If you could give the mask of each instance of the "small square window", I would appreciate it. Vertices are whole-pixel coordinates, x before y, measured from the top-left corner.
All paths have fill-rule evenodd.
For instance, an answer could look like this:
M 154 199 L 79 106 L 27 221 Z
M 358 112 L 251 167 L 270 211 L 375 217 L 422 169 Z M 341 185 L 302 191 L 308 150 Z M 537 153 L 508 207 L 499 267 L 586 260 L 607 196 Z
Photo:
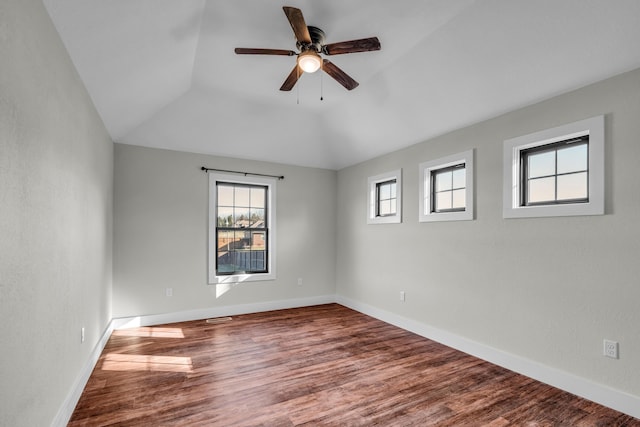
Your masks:
M 401 170 L 398 170 L 368 178 L 368 200 L 367 223 L 371 224 L 394 223 L 401 223 Z
M 466 220 L 473 220 L 473 149 L 462 153 L 419 164 L 420 182 L 420 207 L 419 218 L 420 222 Z
M 591 215 L 604 215 L 604 115 L 504 141 L 504 167 L 503 214 L 504 218 Z
M 588 186 L 588 147 L 589 135 L 581 137 L 558 142 L 520 151 L 522 187 L 520 206 L 550 205 L 564 203 L 589 203 Z
M 432 193 L 430 209 L 432 213 L 453 212 L 465 211 L 466 203 L 465 197 L 466 193 L 466 167 L 465 163 L 464 163 L 431 171 L 431 191 Z

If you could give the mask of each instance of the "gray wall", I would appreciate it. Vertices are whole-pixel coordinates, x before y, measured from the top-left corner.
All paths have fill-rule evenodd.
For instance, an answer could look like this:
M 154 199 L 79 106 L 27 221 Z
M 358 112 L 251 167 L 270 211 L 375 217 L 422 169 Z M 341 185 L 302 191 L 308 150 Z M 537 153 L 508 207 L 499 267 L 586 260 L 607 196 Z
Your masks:
M 640 119 L 640 69 L 555 98 L 340 171 L 338 175 L 337 293 L 347 298 L 448 332 L 467 339 L 640 396 L 640 190 Z M 502 219 L 502 150 L 503 140 L 602 114 L 606 114 L 606 215 L 586 217 Z M 418 163 L 475 148 L 476 219 L 472 221 L 418 223 Z M 403 168 L 403 224 L 366 225 L 366 197 L 367 177 L 399 168 Z M 620 360 L 607 359 L 602 356 L 603 337 L 620 342 Z M 406 291 L 406 303 L 399 300 L 400 290 Z
M 114 318 L 167 313 L 219 307 L 331 295 L 335 294 L 335 273 L 336 171 L 280 165 L 271 163 L 242 160 L 115 144 L 114 275 Z M 207 285 L 207 242 L 208 176 L 199 169 L 203 166 L 286 176 L 277 185 L 277 280 L 239 284 L 218 297 L 215 286 Z M 167 287 L 173 288 L 173 297 L 164 296 Z M 298 287 L 297 278 L 303 278 L 303 285 Z
M 0 5 L 0 363 L 0 426 L 45 426 L 51 423 L 74 385 L 111 318 L 112 191 L 113 145 L 43 5 L 40 0 L 1 0 Z M 84 326 L 87 340 L 81 345 L 80 331 Z

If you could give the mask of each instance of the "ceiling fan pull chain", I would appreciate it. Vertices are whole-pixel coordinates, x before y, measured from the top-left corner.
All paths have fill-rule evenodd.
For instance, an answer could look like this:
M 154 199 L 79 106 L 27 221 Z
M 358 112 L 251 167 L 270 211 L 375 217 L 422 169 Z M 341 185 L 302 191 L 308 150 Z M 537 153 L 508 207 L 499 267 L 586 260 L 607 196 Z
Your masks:
M 321 92 L 321 95 L 320 100 L 323 101 L 323 73 L 320 73 Z

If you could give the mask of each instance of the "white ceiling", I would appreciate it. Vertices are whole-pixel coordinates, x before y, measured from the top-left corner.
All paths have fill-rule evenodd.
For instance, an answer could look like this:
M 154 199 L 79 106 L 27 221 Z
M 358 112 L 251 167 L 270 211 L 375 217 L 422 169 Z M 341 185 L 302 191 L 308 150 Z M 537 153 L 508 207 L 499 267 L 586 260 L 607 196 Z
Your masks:
M 333 169 L 340 169 L 632 69 L 640 67 L 640 1 L 636 0 L 328 0 L 43 0 L 113 140 L 121 143 Z M 376 36 L 381 40 L 382 51 L 333 56 L 331 60 L 361 84 L 349 92 L 324 73 L 303 75 L 292 92 L 279 92 L 279 88 L 295 64 L 295 57 L 234 55 L 234 47 L 295 49 L 295 38 L 282 9 L 283 4 L 302 9 L 307 24 L 324 29 L 328 43 Z

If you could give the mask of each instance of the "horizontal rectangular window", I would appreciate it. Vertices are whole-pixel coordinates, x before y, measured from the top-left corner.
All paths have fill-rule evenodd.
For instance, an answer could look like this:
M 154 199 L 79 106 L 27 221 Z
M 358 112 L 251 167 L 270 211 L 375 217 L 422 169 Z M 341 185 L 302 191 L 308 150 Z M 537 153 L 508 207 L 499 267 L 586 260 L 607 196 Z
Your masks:
M 503 161 L 503 217 L 508 218 L 590 215 L 604 215 L 604 116 L 599 116 L 510 139 L 504 142 Z

